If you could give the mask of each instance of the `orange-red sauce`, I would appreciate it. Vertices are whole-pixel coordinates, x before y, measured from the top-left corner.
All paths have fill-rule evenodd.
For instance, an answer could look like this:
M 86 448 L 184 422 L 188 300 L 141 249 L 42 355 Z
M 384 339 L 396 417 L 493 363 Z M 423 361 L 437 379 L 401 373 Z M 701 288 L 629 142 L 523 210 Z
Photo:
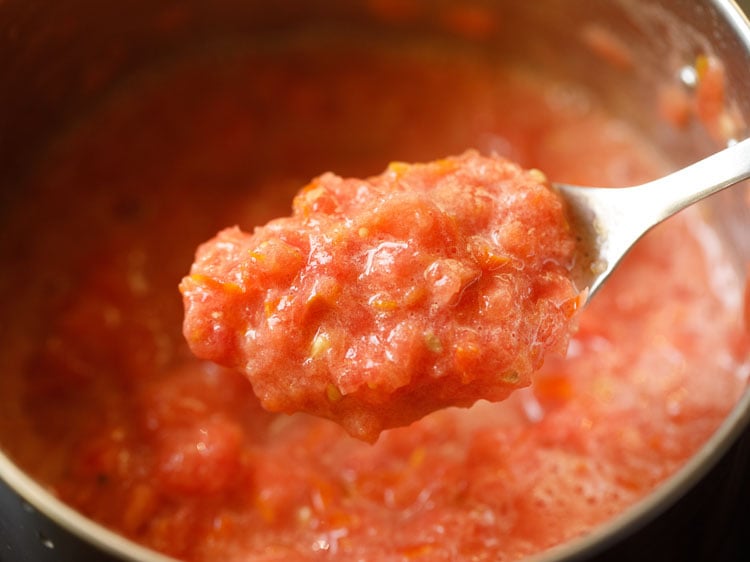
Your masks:
M 314 180 L 295 197 L 292 216 L 278 218 L 247 233 L 231 227 L 200 247 L 190 273 L 180 284 L 186 311 L 184 333 L 195 355 L 246 373 L 261 404 L 271 412 L 309 412 L 338 421 L 352 436 L 374 442 L 383 429 L 406 425 L 433 411 L 450 406 L 469 406 L 479 399 L 502 401 L 512 390 L 527 386 L 549 350 L 565 351 L 572 316 L 579 306 L 579 296 L 570 278 L 575 256 L 575 232 L 568 226 L 562 201 L 539 171 L 526 171 L 510 161 L 469 152 L 419 165 L 392 163 L 385 173 L 365 180 L 326 174 Z
M 29 184 L 29 204 L 19 204 L 2 237 L 0 380 L 0 442 L 18 463 L 79 511 L 151 547 L 190 560 L 500 560 L 517 558 L 580 535 L 637 501 L 680 467 L 716 429 L 745 387 L 746 343 L 741 329 L 737 286 L 715 284 L 727 273 L 726 256 L 714 251 L 713 234 L 694 211 L 683 214 L 648 234 L 582 315 L 567 358 L 549 358 L 531 386 L 501 403 L 439 411 L 405 428 L 385 431 L 374 446 L 352 438 L 333 422 L 306 415 L 273 415 L 260 408 L 245 376 L 193 357 L 181 334 L 182 306 L 176 287 L 192 261 L 194 248 L 228 223 L 248 229 L 286 212 L 296 187 L 328 168 L 351 177 L 376 174 L 391 160 L 426 161 L 472 147 L 545 170 L 553 181 L 625 186 L 658 175 L 664 167 L 643 140 L 572 85 L 546 82 L 478 55 L 422 48 L 343 44 L 329 38 L 324 45 L 301 42 L 198 58 L 134 80 L 57 141 Z

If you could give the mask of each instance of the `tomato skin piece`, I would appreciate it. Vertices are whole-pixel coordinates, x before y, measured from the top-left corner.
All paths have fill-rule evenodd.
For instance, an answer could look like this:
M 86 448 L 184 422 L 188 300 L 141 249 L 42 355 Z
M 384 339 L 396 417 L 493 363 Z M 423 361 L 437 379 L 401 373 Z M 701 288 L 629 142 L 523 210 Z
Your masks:
M 561 201 L 539 171 L 525 170 L 508 160 L 470 152 L 424 164 L 393 163 L 381 175 L 364 180 L 342 178 L 327 172 L 303 188 L 294 199 L 292 216 L 274 220 L 248 234 L 231 227 L 200 247 L 190 274 L 180 284 L 186 311 L 184 333 L 195 355 L 245 372 L 265 409 L 289 413 L 304 411 L 338 421 L 354 436 L 373 442 L 383 429 L 408 424 L 432 411 L 453 405 L 468 406 L 478 399 L 502 400 L 515 389 L 526 386 L 549 350 L 564 351 L 579 295 L 569 276 L 576 248 Z

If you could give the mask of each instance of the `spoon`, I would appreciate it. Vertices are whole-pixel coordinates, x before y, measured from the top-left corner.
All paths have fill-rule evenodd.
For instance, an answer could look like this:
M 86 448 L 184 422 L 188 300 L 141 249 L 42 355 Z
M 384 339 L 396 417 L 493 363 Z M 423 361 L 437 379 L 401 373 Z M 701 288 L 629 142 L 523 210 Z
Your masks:
M 580 234 L 579 265 L 573 275 L 578 287 L 587 288 L 589 298 L 598 291 L 622 259 L 639 239 L 653 227 L 685 208 L 713 194 L 750 177 L 750 137 L 684 168 L 662 178 L 639 185 L 617 189 L 596 187 L 584 187 L 556 183 L 552 186 L 560 193 L 567 203 L 569 216 L 574 230 Z

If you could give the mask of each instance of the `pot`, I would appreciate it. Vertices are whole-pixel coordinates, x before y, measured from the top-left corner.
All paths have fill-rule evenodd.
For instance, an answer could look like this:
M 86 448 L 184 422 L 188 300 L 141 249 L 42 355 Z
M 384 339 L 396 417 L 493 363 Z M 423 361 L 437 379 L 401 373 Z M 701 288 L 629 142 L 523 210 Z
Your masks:
M 504 33 L 488 33 L 476 28 L 460 39 L 481 44 L 545 70 L 548 74 L 587 84 L 615 112 L 628 118 L 679 165 L 708 154 L 721 145 L 747 136 L 750 104 L 750 27 L 737 5 L 730 0 L 683 1 L 617 0 L 608 3 L 594 0 L 547 0 L 536 2 L 498 2 L 474 0 L 476 5 L 502 15 Z M 436 27 L 436 18 L 396 19 L 389 22 L 371 22 L 367 2 L 290 1 L 274 4 L 229 0 L 212 3 L 132 0 L 125 5 L 84 0 L 63 0 L 53 3 L 36 0 L 6 0 L 0 3 L 0 158 L 0 222 L 7 219 L 48 139 L 140 70 L 167 59 L 209 47 L 219 38 L 224 41 L 256 34 L 281 34 L 316 23 L 334 27 L 383 26 L 382 33 L 445 33 Z M 106 560 L 165 561 L 169 559 L 117 535 L 66 506 L 26 474 L 0 448 L 0 559 L 13 561 Z M 583 537 L 539 555 L 537 561 L 589 559 L 606 552 L 628 552 L 628 546 L 659 526 L 659 516 L 696 501 L 689 493 L 710 474 L 736 474 L 747 450 L 747 436 L 740 440 L 750 418 L 750 393 L 746 392 L 716 433 L 683 468 L 638 504 Z M 694 77 L 694 63 L 701 54 L 710 54 L 723 62 L 726 73 L 726 101 L 721 120 L 708 126 L 696 123 L 679 130 L 664 126 L 663 108 L 654 102 L 669 85 L 687 86 Z M 705 205 L 742 272 L 750 257 L 748 201 L 740 187 L 715 196 Z M 8 408 L 0 417 L 7 431 L 14 421 Z M 717 472 L 714 466 L 729 458 L 733 463 Z M 448 0 L 435 0 L 431 5 L 448 5 Z M 17 271 L 3 271 L 2 276 L 22 274 Z M 381 2 L 396 8 L 398 3 Z

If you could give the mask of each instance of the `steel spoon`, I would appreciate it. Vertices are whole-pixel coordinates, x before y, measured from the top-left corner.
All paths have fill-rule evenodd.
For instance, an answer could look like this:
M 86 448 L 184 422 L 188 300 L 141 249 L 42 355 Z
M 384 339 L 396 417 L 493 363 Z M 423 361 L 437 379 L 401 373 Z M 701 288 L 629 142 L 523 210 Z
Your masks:
M 650 229 L 685 208 L 713 194 L 750 177 L 750 137 L 684 168 L 659 179 L 636 186 L 621 188 L 584 187 L 557 183 L 552 184 L 566 201 L 572 226 L 580 234 L 578 257 L 574 280 L 580 289 L 588 288 L 589 298 L 596 293 L 630 249 Z

